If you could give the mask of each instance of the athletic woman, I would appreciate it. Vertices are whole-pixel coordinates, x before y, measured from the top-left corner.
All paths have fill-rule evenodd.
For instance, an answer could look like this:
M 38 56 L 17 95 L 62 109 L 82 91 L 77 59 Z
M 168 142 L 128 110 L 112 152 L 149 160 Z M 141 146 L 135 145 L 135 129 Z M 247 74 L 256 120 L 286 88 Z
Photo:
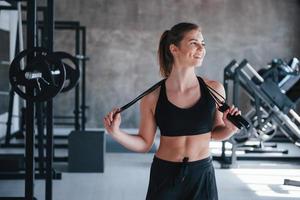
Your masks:
M 109 134 L 118 142 L 128 149 L 137 152 L 148 152 L 153 145 L 157 126 L 160 130 L 160 144 L 154 156 L 150 172 L 150 178 L 146 200 L 217 200 L 218 196 L 214 170 L 210 153 L 209 146 L 211 140 L 221 141 L 230 138 L 238 129 L 227 118 L 227 114 L 236 115 L 241 114 L 240 110 L 232 106 L 223 113 L 218 111 L 218 107 L 208 90 L 207 86 L 212 88 L 225 98 L 225 91 L 223 85 L 217 81 L 205 79 L 197 76 L 195 72 L 195 68 L 201 66 L 206 53 L 204 40 L 200 28 L 196 24 L 188 23 L 179 23 L 163 33 L 160 40 L 158 51 L 159 62 L 161 75 L 165 78 L 160 87 L 142 98 L 140 105 L 140 122 L 138 134 L 136 135 L 129 134 L 120 129 L 121 116 L 117 108 L 114 109 L 105 116 L 103 120 L 104 125 Z

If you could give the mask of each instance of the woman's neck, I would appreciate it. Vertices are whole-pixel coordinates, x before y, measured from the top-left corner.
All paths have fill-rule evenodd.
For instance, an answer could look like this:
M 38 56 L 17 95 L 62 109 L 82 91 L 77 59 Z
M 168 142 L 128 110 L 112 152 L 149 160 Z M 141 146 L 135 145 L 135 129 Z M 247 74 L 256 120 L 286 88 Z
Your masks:
M 194 68 L 181 68 L 173 67 L 171 72 L 167 80 L 166 81 L 167 86 L 168 84 L 168 89 L 181 92 L 185 91 L 187 89 L 195 86 L 199 84 L 198 83 L 197 76 L 196 76 Z

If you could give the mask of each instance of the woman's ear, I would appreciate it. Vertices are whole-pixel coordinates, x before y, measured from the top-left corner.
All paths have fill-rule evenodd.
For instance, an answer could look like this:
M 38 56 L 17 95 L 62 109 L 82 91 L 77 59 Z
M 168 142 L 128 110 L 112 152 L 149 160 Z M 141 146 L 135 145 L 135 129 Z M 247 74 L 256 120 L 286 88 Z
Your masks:
M 172 44 L 169 46 L 169 48 L 170 52 L 174 55 L 177 53 L 178 49 L 176 45 Z

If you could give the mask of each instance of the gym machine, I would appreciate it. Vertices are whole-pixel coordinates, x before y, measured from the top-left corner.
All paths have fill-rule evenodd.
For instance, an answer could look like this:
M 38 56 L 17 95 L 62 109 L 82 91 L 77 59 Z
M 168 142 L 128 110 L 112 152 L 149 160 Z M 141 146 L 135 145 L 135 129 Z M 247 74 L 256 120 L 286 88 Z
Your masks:
M 54 21 L 54 30 L 71 30 L 75 31 L 75 56 L 77 64 L 80 68 L 81 76 L 80 84 L 76 84 L 75 95 L 75 105 L 74 116 L 54 116 L 54 125 L 74 125 L 74 130 L 78 131 L 80 130 L 85 131 L 86 115 L 86 109 L 88 109 L 85 98 L 85 75 L 86 61 L 89 59 L 86 55 L 86 30 L 85 26 L 80 25 L 80 23 L 76 21 Z M 7 122 L 7 128 L 5 140 L 5 144 L 1 147 L 16 147 L 16 144 L 10 144 L 10 139 L 15 137 L 22 138 L 22 129 L 15 134 L 11 134 L 10 128 L 12 115 L 9 113 Z M 38 21 L 38 34 L 41 35 L 37 37 L 42 39 L 37 42 L 42 46 L 45 44 L 44 37 L 45 23 L 42 21 Z M 18 9 L 16 5 L 10 6 L 0 6 L 0 10 L 14 10 Z M 41 11 L 45 20 L 47 16 L 45 15 L 46 7 L 37 7 L 37 11 Z M 74 122 L 59 122 L 64 119 L 74 119 Z M 59 138 L 66 139 L 68 136 L 59 136 L 54 135 L 54 138 Z M 62 145 L 54 145 L 57 147 L 67 148 L 67 145 L 60 144 Z M 10 100 L 13 100 L 13 93 L 10 94 Z M 21 6 L 22 10 L 26 9 L 26 6 Z M 23 20 L 23 24 L 25 24 L 27 20 Z M 20 127 L 22 128 L 24 124 L 21 123 Z M 81 97 L 81 105 L 79 105 L 80 101 Z M 55 122 L 55 119 L 60 120 Z
M 34 104 L 37 102 L 42 102 L 47 101 L 46 112 L 47 112 L 46 121 L 46 145 L 45 192 L 45 200 L 52 200 L 52 181 L 54 173 L 52 165 L 53 161 L 53 107 L 52 98 L 64 89 L 66 78 L 66 72 L 69 67 L 68 65 L 62 62 L 61 54 L 53 53 L 53 37 L 54 23 L 53 19 L 54 9 L 54 4 L 53 0 L 47 0 L 47 18 L 43 20 L 47 21 L 45 28 L 48 40 L 46 42 L 46 48 L 36 47 L 36 33 L 37 29 L 36 24 L 36 0 L 31 1 L 26 1 L 27 5 L 27 50 L 22 51 L 15 57 L 10 66 L 9 75 L 11 85 L 13 90 L 20 96 L 26 100 L 25 121 L 26 127 L 25 142 L 25 197 L 0 197 L 0 199 L 22 199 L 31 200 L 35 199 L 34 194 L 35 167 L 34 152 L 34 143 L 35 139 L 34 134 L 35 130 L 34 123 L 34 118 L 35 114 L 34 109 Z M 68 69 L 72 71 L 73 69 Z
M 12 88 L 9 93 L 10 99 L 9 97 L 8 118 L 6 128 L 5 143 L 0 145 L 3 148 L 9 148 L 7 147 L 16 148 L 24 148 L 24 143 L 11 143 L 11 139 L 24 139 L 25 125 L 25 111 L 24 107 L 21 111 L 21 117 L 20 130 L 12 134 L 11 135 L 12 116 L 14 96 L 14 91 Z M 68 81 L 64 83 L 64 87 L 61 92 L 65 92 L 71 89 L 76 86 L 80 76 L 79 70 L 79 66 L 76 58 L 64 52 L 55 52 L 56 56 L 59 56 L 62 61 L 63 59 L 66 72 L 67 76 L 66 78 Z M 44 139 L 44 127 L 43 123 L 45 114 L 43 114 L 44 108 L 44 103 L 36 103 L 36 114 L 38 130 L 38 134 L 36 136 L 38 143 L 34 145 L 37 147 L 39 151 L 38 158 L 34 158 L 39 161 L 39 174 L 37 174 L 37 178 L 42 178 L 44 175 L 44 167 L 43 163 L 45 159 L 43 151 L 44 147 L 43 141 Z M 23 170 L 25 165 L 23 165 L 24 159 L 22 154 L 17 155 L 15 154 L 8 154 L 6 155 L 1 155 L 0 159 L 4 164 L 0 169 L 1 171 L 5 171 L 9 169 L 14 169 L 14 171 Z M 18 33 L 17 41 L 16 49 L 23 50 L 22 28 L 22 24 L 26 25 L 27 21 L 25 20 L 22 21 L 21 16 L 22 11 L 26 11 L 27 7 L 19 5 L 12 5 L 10 6 L 1 6 L 0 10 L 16 11 L 19 13 L 18 28 L 20 29 Z M 38 7 L 36 10 L 43 11 L 43 15 L 44 21 L 39 21 L 39 25 L 42 33 L 40 37 L 43 40 L 36 41 L 41 45 L 47 47 L 47 25 L 46 21 L 47 17 L 46 7 Z M 21 173 L 7 175 L 6 173 L 2 174 L 1 172 L 0 177 L 2 179 L 13 178 L 22 179 L 23 177 Z M 67 23 L 67 27 L 71 27 L 75 25 L 79 27 L 79 23 L 64 22 L 57 22 L 59 28 L 65 28 L 60 26 L 63 25 L 64 27 Z M 54 157 L 54 161 L 67 161 L 67 158 L 63 157 Z M 80 27 L 84 31 L 83 39 L 85 43 L 85 27 Z M 65 148 L 68 145 L 62 144 L 54 144 L 54 146 L 61 145 Z M 81 60 L 84 59 L 84 55 L 78 56 Z M 18 95 L 27 96 L 21 92 L 20 91 Z M 79 102 L 79 95 L 77 91 L 77 102 Z M 82 52 L 85 53 L 85 45 Z M 20 61 L 24 62 L 23 61 L 19 55 Z M 55 178 L 60 178 L 60 176 L 55 176 Z M 79 46 L 79 40 L 76 45 Z M 85 99 L 83 95 L 81 99 Z M 78 106 L 75 110 L 79 110 Z M 79 121 L 78 117 L 76 121 Z M 18 87 L 16 88 L 19 92 Z M 41 32 L 37 32 L 37 34 Z
M 252 128 L 248 131 L 242 130 L 229 139 L 232 144 L 232 153 L 229 159 L 225 154 L 225 142 L 222 143 L 222 152 L 221 159 L 225 164 L 224 166 L 235 163 L 237 159 L 236 153 L 236 149 L 244 145 L 251 137 L 257 139 L 260 143 L 259 148 L 253 149 L 246 152 L 259 153 L 268 152 L 287 153 L 287 150 L 265 150 L 263 142 L 268 141 L 273 138 L 278 128 L 290 141 L 299 147 L 300 135 L 300 118 L 296 112 L 295 108 L 300 98 L 299 88 L 300 82 L 299 63 L 298 59 L 294 58 L 287 64 L 281 60 L 273 60 L 271 65 L 265 70 L 260 71 L 261 75 L 249 64 L 247 60 L 243 60 L 239 65 L 235 59 L 224 69 L 224 87 L 228 94 L 228 89 L 229 81 L 233 81 L 233 96 L 232 100 L 234 105 L 239 106 L 240 88 L 243 88 L 249 97 L 252 104 L 252 109 L 245 114 L 245 116 L 251 124 Z
M 53 125 L 74 125 L 74 131 L 85 131 L 86 115 L 86 110 L 87 108 L 85 98 L 85 68 L 86 62 L 89 58 L 86 55 L 86 28 L 75 21 L 54 21 L 54 30 L 68 30 L 75 31 L 75 56 L 74 57 L 63 52 L 55 52 L 58 54 L 64 59 L 69 59 L 76 69 L 76 73 L 70 73 L 75 70 L 67 70 L 67 74 L 73 83 L 76 83 L 81 74 L 81 84 L 76 84 L 75 95 L 75 105 L 74 116 L 54 116 Z M 44 131 L 42 123 L 44 119 L 43 110 L 44 112 L 44 103 L 37 103 L 37 115 L 38 135 L 36 136 L 39 142 L 35 145 L 39 150 L 39 155 L 38 159 L 40 163 L 39 166 L 39 171 L 43 173 L 43 165 L 42 160 L 44 160 L 43 155 L 43 141 Z M 11 120 L 12 117 L 11 112 L 9 112 L 6 132 L 5 143 L 0 146 L 3 147 L 24 148 L 24 143 L 11 143 L 10 140 L 16 137 L 20 139 L 24 138 L 24 120 L 21 120 L 20 129 L 17 134 L 10 134 Z M 40 40 L 38 42 L 40 46 L 45 46 L 46 42 L 45 40 L 46 36 L 45 32 L 47 24 L 44 21 L 37 21 L 37 29 Z M 68 156 L 53 156 L 53 162 L 68 162 Z M 68 148 L 68 142 L 64 143 L 62 141 L 58 143 L 54 143 L 54 148 Z M 46 19 L 46 7 L 37 7 L 37 11 L 41 12 L 44 19 Z M 68 139 L 69 135 L 54 135 L 54 139 L 61 139 L 65 140 Z M 13 10 L 18 8 L 15 6 L 2 6 L 0 9 L 7 10 Z M 72 88 L 75 84 L 69 84 L 69 87 L 65 87 L 61 92 L 65 92 Z M 74 122 L 60 122 L 65 119 L 74 119 Z M 14 94 L 12 90 L 10 99 L 12 102 Z M 26 20 L 22 20 L 23 24 L 27 23 Z M 15 162 L 21 163 L 19 158 Z M 26 6 L 22 6 L 22 9 L 26 9 Z M 9 111 L 12 110 L 12 103 L 11 105 Z M 79 105 L 80 99 L 81 97 L 81 105 Z M 63 65 L 67 65 L 66 61 Z M 70 67 L 65 69 L 71 69 Z M 71 79 L 77 79 L 75 81 Z M 79 71 L 81 72 L 79 76 Z M 2 178 L 7 178 L 6 176 Z

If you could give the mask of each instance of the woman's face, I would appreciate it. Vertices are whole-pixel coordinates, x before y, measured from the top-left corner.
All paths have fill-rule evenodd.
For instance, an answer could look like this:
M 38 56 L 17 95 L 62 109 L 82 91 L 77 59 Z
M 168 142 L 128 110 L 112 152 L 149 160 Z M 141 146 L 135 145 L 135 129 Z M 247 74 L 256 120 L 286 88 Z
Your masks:
M 204 47 L 205 45 L 203 37 L 199 29 L 195 29 L 187 32 L 184 35 L 184 37 L 177 47 L 176 45 L 175 47 L 175 51 L 173 51 L 173 55 L 175 59 L 175 63 L 177 61 L 179 65 L 184 66 L 191 66 L 195 67 L 197 66 L 201 66 L 205 55 L 206 51 Z

